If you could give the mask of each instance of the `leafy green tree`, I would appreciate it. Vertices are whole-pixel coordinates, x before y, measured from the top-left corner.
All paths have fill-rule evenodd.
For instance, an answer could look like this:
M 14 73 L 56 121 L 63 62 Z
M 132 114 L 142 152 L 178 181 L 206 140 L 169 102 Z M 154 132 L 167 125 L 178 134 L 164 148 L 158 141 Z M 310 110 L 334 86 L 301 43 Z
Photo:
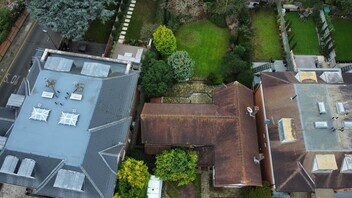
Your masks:
M 207 84 L 212 85 L 218 85 L 222 83 L 223 81 L 222 77 L 220 75 L 213 72 L 212 73 L 211 71 L 207 77 Z
M 154 43 L 157 50 L 164 56 L 168 56 L 175 52 L 177 47 L 176 44 L 176 38 L 171 30 L 164 25 L 160 25 L 153 34 Z
M 154 172 L 156 176 L 162 179 L 162 180 L 171 181 L 177 182 L 179 186 L 187 184 L 195 180 L 196 176 L 196 167 L 198 159 L 198 155 L 195 151 L 185 150 L 177 148 L 167 151 L 165 151 L 156 157 L 156 167 Z
M 339 8 L 340 8 L 344 11 L 346 12 L 344 13 L 350 16 L 352 16 L 352 1 L 350 0 L 337 0 L 337 2 L 339 6 Z
M 9 32 L 10 26 L 10 13 L 8 9 L 0 7 L 0 43 L 1 43 L 6 39 Z
M 153 97 L 160 97 L 164 95 L 170 86 L 172 82 L 172 77 L 171 72 L 169 68 L 165 62 L 161 60 L 152 60 L 148 68 L 144 73 L 143 71 L 143 75 L 141 78 L 141 85 L 142 91 L 146 97 L 150 98 Z
M 184 82 L 190 80 L 193 74 L 193 68 L 195 63 L 191 58 L 188 53 L 189 52 L 183 51 L 176 51 L 170 56 L 169 57 L 167 60 L 168 65 L 171 67 L 173 75 L 173 78 L 178 82 Z
M 110 17 L 114 15 L 114 12 L 106 9 L 106 6 L 116 1 L 112 0 L 87 0 L 83 1 L 69 0 L 48 0 L 43 2 L 42 0 L 32 0 L 28 2 L 28 6 L 31 16 L 38 20 L 40 24 L 51 29 L 56 32 L 60 32 L 62 36 L 69 39 L 80 40 L 83 38 L 84 34 L 89 28 L 89 23 L 96 19 L 98 16 L 102 22 L 106 22 Z
M 120 168 L 118 172 L 118 193 L 117 197 L 127 198 L 134 197 L 139 197 L 139 198 L 148 196 L 147 195 L 147 191 L 148 181 L 149 181 L 151 176 L 148 171 L 148 167 L 145 165 L 143 161 L 139 161 L 132 158 L 127 158 L 126 160 L 122 162 Z

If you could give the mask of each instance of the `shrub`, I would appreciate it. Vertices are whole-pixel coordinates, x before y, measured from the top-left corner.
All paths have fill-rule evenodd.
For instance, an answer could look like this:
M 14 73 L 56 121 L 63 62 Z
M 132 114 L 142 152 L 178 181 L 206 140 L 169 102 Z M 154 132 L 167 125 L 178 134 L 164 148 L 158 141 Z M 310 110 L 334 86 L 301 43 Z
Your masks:
M 172 54 L 172 53 L 176 51 L 176 38 L 173 33 L 170 29 L 163 25 L 160 25 L 153 34 L 154 43 L 157 50 L 164 56 L 168 56 Z
M 221 75 L 219 75 L 213 72 L 209 73 L 209 74 L 207 78 L 207 84 L 212 85 L 218 85 L 223 83 L 223 79 L 222 79 Z
M 211 14 L 209 18 L 210 21 L 219 27 L 224 28 L 226 27 L 226 24 L 225 15 L 221 14 Z
M 176 51 L 168 58 L 167 62 L 168 64 L 171 68 L 173 74 L 173 78 L 178 82 L 184 82 L 190 80 L 193 74 L 193 69 L 195 62 L 190 58 L 189 54 L 185 51 Z

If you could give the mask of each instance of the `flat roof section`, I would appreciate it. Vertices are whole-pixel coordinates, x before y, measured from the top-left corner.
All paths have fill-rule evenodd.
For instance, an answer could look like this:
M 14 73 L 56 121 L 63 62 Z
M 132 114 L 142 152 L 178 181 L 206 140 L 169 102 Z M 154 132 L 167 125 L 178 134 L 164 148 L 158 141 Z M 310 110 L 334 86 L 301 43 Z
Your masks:
M 77 74 L 57 72 L 48 70 L 42 70 L 39 74 L 31 93 L 25 100 L 20 113 L 16 121 L 22 124 L 15 124 L 7 143 L 6 148 L 10 150 L 35 154 L 43 156 L 48 156 L 54 158 L 64 159 L 67 165 L 77 166 L 81 164 L 84 158 L 90 135 L 88 129 L 102 84 L 102 79 Z M 33 110 L 38 108 L 50 110 L 50 115 L 46 117 L 46 122 L 28 119 L 32 114 Z M 78 93 L 83 95 L 82 100 L 71 100 L 69 96 L 73 93 Z M 53 98 L 48 98 L 42 97 L 43 91 L 54 92 Z M 83 89 L 77 89 L 78 83 Z M 43 114 L 38 114 L 39 118 Z M 66 113 L 63 116 L 62 112 Z M 47 83 L 49 81 L 52 83 Z
M 352 129 L 343 128 L 343 120 L 350 120 L 350 114 L 339 114 L 336 105 L 337 102 L 342 102 L 346 107 L 348 106 L 352 107 L 352 101 L 348 98 L 352 98 L 352 86 L 321 84 L 294 84 L 297 96 L 298 107 L 300 112 L 300 117 L 302 126 L 302 130 L 304 137 L 305 147 L 307 151 L 324 151 L 328 152 L 341 151 L 352 151 Z M 321 108 L 319 111 L 319 105 L 317 105 L 317 101 L 324 103 L 325 108 L 325 112 L 321 114 Z M 316 125 L 324 122 L 324 127 L 319 127 L 322 125 Z

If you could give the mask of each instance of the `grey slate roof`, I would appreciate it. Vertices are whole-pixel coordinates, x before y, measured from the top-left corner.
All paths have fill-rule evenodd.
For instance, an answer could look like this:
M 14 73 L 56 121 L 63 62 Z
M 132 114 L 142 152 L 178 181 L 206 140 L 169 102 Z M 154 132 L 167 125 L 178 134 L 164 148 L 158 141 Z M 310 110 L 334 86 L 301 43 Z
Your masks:
M 28 82 L 21 84 L 22 90 L 26 89 L 30 94 L 26 97 L 4 148 L 0 154 L 0 168 L 8 154 L 19 159 L 18 166 L 23 162 L 21 172 L 28 175 L 34 162 L 33 177 L 27 177 L 19 176 L 17 170 L 10 174 L 0 172 L 0 182 L 23 186 L 31 188 L 35 194 L 56 197 L 112 197 L 115 188 L 116 176 L 120 155 L 124 149 L 131 120 L 129 113 L 139 74 L 133 71 L 126 75 L 123 73 L 125 69 L 123 64 L 112 61 L 99 59 L 98 62 L 112 67 L 112 73 L 105 78 L 81 75 L 80 72 L 71 71 L 71 73 L 50 70 L 43 68 L 43 63 L 34 62 L 28 77 Z M 94 57 L 85 58 L 81 56 L 51 54 L 48 56 L 62 57 L 75 62 L 76 69 L 82 69 L 83 64 L 76 64 L 92 61 L 97 62 Z M 62 112 L 79 114 L 76 126 L 58 124 Z M 50 109 L 46 122 L 29 119 L 34 108 Z M 9 110 L 1 110 L 0 115 L 0 132 L 4 133 L 2 127 L 2 115 L 9 117 Z M 82 94 L 82 100 L 70 100 L 70 93 Z M 55 93 L 53 98 L 42 97 L 43 91 Z M 6 128 L 14 121 L 14 117 Z

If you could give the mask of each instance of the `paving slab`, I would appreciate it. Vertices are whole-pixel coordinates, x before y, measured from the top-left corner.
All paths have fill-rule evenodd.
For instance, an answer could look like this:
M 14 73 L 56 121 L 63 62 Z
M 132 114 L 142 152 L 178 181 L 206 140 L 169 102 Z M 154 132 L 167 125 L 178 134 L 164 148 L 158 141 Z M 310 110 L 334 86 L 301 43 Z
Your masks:
M 126 15 L 126 18 L 129 19 L 131 18 L 131 15 Z
M 130 6 L 131 7 L 133 7 L 134 9 L 135 6 L 136 5 L 131 3 Z
M 128 27 L 129 25 L 129 23 L 124 23 L 123 25 L 124 27 Z
M 130 11 L 127 12 L 128 15 L 132 15 L 134 13 Z
M 130 19 L 125 19 L 125 23 L 129 23 L 130 21 Z
M 126 27 L 122 27 L 123 32 L 124 31 L 127 31 L 129 29 Z
M 121 31 L 121 35 L 126 35 L 126 31 Z
M 120 39 L 119 38 L 118 43 L 121 43 L 121 45 L 124 41 L 124 39 Z
M 134 7 L 131 7 L 127 10 L 130 11 L 132 12 L 134 9 Z

